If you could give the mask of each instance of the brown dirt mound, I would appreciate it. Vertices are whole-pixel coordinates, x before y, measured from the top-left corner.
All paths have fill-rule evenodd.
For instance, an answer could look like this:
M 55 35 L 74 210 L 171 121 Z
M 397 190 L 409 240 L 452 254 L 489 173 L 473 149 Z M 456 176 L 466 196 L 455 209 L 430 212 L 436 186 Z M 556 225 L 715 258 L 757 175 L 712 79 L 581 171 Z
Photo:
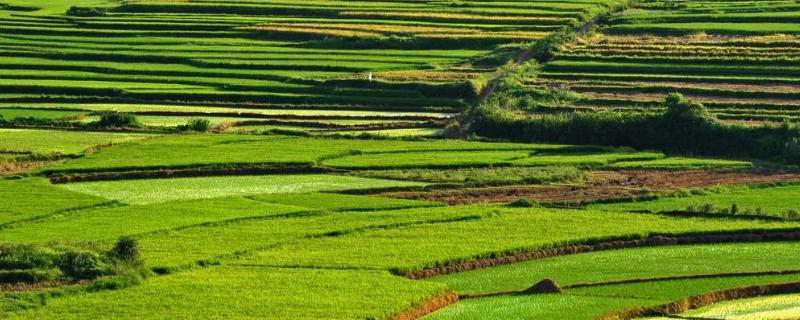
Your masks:
M 562 293 L 563 289 L 552 279 L 545 279 L 526 289 L 521 292 L 523 294 L 536 294 L 557 293 Z

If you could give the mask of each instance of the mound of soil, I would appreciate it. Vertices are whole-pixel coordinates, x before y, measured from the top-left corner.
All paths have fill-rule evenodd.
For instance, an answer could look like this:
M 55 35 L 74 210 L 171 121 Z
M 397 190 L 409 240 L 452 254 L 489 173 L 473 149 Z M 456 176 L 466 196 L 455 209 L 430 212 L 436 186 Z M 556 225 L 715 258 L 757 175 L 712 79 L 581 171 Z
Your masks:
M 561 287 L 552 279 L 544 279 L 520 293 L 525 294 L 536 294 L 557 293 L 562 293 L 563 291 Z

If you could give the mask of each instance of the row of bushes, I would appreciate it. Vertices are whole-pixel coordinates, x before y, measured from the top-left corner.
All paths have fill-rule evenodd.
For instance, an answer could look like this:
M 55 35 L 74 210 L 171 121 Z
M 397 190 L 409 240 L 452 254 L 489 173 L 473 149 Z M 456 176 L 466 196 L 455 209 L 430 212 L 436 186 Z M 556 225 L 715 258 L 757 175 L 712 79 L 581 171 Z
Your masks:
M 714 214 L 738 216 L 768 216 L 768 213 L 759 207 L 754 209 L 752 208 L 747 208 L 743 210 L 736 203 L 732 204 L 730 208 L 717 208 L 713 203 L 706 203 L 701 205 L 695 204 L 687 206 L 686 212 L 691 213 Z M 779 216 L 787 220 L 796 220 L 800 219 L 800 211 L 792 209 L 781 212 Z
M 476 111 L 474 130 L 479 135 L 525 141 L 543 141 L 559 143 L 628 146 L 641 149 L 659 149 L 675 153 L 744 157 L 782 161 L 800 164 L 800 127 L 787 123 L 779 125 L 756 127 L 723 124 L 713 117 L 703 105 L 689 101 L 679 94 L 675 93 L 668 95 L 663 103 L 664 112 L 652 113 L 580 112 L 540 115 L 530 115 L 521 111 L 531 107 L 530 103 L 540 98 L 524 94 L 519 94 L 520 90 L 505 90 L 494 96 Z
M 132 113 L 123 113 L 112 111 L 107 111 L 100 114 L 100 120 L 86 124 L 78 123 L 64 120 L 28 117 L 22 117 L 6 120 L 0 114 L 0 126 L 29 127 L 47 127 L 70 128 L 99 129 L 135 129 L 143 127 Z M 198 118 L 190 118 L 186 124 L 177 126 L 176 129 L 182 132 L 190 131 L 197 132 L 205 132 L 211 130 L 211 124 L 208 119 Z
M 105 276 L 116 275 L 133 271 L 140 273 L 144 272 L 144 264 L 139 253 L 138 242 L 132 237 L 121 237 L 111 250 L 103 252 L 90 247 L 86 248 L 62 245 L 42 246 L 23 244 L 0 244 L 0 284 L 29 283 L 44 281 L 62 280 L 67 281 L 92 280 Z

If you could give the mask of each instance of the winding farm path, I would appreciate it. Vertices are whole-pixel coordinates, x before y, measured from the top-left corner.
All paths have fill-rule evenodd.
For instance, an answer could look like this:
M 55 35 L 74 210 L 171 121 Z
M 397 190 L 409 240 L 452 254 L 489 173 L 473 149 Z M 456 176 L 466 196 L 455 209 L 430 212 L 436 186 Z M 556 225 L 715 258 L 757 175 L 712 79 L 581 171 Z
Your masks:
M 467 136 L 470 132 L 475 118 L 475 114 L 474 110 L 480 107 L 497 89 L 500 83 L 508 74 L 509 70 L 516 68 L 530 60 L 534 47 L 528 47 L 519 53 L 513 63 L 508 67 L 502 67 L 496 71 L 494 76 L 482 89 L 474 106 L 465 113 L 466 117 L 461 122 L 457 136 L 462 138 Z M 597 15 L 574 31 L 577 37 L 585 34 L 596 26 L 601 16 Z M 538 61 L 541 63 L 547 62 L 545 61 Z

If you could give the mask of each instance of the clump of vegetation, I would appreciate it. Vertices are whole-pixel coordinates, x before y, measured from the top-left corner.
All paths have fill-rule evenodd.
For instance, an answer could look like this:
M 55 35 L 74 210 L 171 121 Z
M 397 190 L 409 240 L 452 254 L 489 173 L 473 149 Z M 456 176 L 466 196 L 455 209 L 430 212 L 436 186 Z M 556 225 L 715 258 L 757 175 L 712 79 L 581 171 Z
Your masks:
M 45 246 L 25 244 L 0 244 L 0 285 L 31 284 L 46 282 L 75 282 L 85 280 L 95 280 L 106 276 L 134 275 L 141 277 L 147 274 L 144 263 L 139 254 L 138 244 L 134 238 L 122 237 L 112 250 L 105 252 L 93 247 L 87 247 L 64 245 L 51 245 Z M 117 280 L 109 278 L 105 282 L 114 282 Z
M 572 166 L 547 166 L 543 167 L 496 167 L 440 170 L 426 169 L 382 170 L 358 172 L 357 175 L 378 178 L 416 181 L 438 183 L 455 183 L 473 186 L 511 184 L 519 183 L 530 184 L 538 184 L 579 179 L 582 175 L 582 170 Z
M 188 119 L 187 124 L 178 126 L 178 130 L 181 131 L 204 132 L 208 132 L 211 128 L 211 123 L 208 119 L 198 118 Z
M 795 163 L 800 162 L 800 147 L 796 144 L 800 136 L 800 127 L 785 122 L 780 125 L 752 127 L 722 123 L 712 116 L 702 104 L 692 102 L 677 93 L 669 94 L 662 103 L 663 113 L 633 113 L 585 111 L 566 113 L 533 115 L 521 114 L 516 110 L 527 110 L 530 104 L 506 97 L 507 93 L 501 93 L 478 110 L 473 127 L 479 135 L 527 141 L 543 141 L 559 143 L 628 146 L 640 149 L 660 149 L 670 152 L 730 156 L 741 156 L 790 162 Z
M 67 10 L 66 14 L 70 16 L 88 17 L 92 17 L 105 16 L 106 14 L 105 9 L 94 7 L 78 7 L 74 6 Z
M 800 219 L 800 211 L 793 209 L 785 211 L 781 215 L 782 217 L 788 220 L 796 220 Z
M 92 122 L 92 126 L 106 128 L 136 128 L 141 126 L 133 114 L 128 113 L 124 113 L 113 111 L 106 111 L 101 114 L 101 119 L 93 123 Z
M 767 213 L 760 207 L 754 209 L 752 208 L 746 208 L 743 212 L 737 203 L 733 203 L 730 208 L 716 208 L 713 203 L 706 203 L 701 205 L 695 204 L 688 205 L 685 211 L 689 213 L 710 214 L 726 215 L 735 216 L 767 216 Z M 787 220 L 800 220 L 800 210 L 790 209 L 780 213 L 780 217 Z
M 520 208 L 534 208 L 541 207 L 541 205 L 536 201 L 531 199 L 521 198 L 507 204 L 507 207 Z

